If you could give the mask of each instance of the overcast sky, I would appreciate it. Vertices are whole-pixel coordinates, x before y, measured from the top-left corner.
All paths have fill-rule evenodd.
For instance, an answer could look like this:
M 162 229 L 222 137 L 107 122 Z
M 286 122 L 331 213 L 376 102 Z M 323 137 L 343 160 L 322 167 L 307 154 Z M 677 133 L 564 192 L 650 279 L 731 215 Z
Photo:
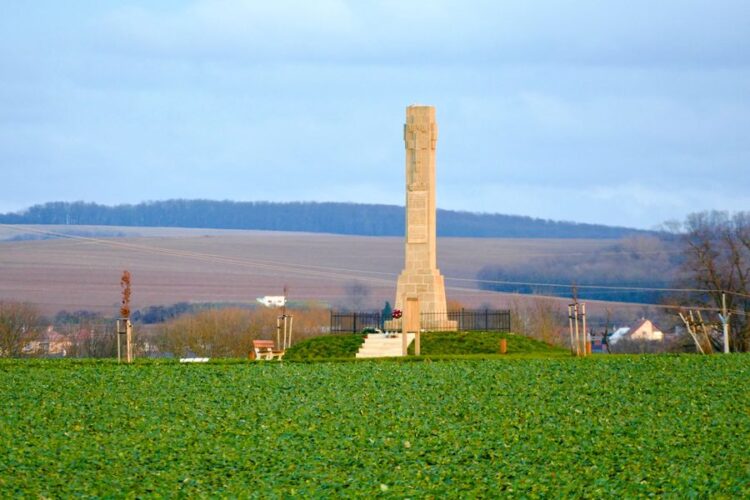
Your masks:
M 404 204 L 404 155 L 402 134 L 405 106 L 414 103 L 435 105 L 440 129 L 438 145 L 438 207 L 449 209 L 527 215 L 545 218 L 648 228 L 702 209 L 750 210 L 750 4 L 749 0 L 505 1 L 232 0 L 196 1 L 3 0 L 0 11 L 0 212 L 56 200 L 114 203 L 181 198 L 288 201 L 305 200 Z

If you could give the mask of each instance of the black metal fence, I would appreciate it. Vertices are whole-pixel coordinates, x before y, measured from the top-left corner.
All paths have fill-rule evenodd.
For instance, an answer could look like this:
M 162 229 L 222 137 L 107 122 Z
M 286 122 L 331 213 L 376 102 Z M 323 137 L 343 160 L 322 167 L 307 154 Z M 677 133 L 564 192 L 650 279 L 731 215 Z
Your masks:
M 354 333 L 369 329 L 377 329 L 384 330 L 385 319 L 380 312 L 354 312 L 350 313 L 346 312 L 342 313 L 331 311 L 330 333 Z
M 473 330 L 480 330 L 506 332 L 510 332 L 511 328 L 511 314 L 509 310 L 492 310 L 486 309 L 484 310 L 464 310 L 448 312 L 448 319 L 458 323 L 458 330 L 462 331 Z
M 425 331 L 463 331 L 474 330 L 508 332 L 511 328 L 511 316 L 509 310 L 462 310 L 443 313 L 422 313 L 420 320 L 421 329 Z M 379 312 L 331 312 L 330 333 L 353 333 L 371 329 L 401 331 L 401 319 L 395 320 L 385 317 Z

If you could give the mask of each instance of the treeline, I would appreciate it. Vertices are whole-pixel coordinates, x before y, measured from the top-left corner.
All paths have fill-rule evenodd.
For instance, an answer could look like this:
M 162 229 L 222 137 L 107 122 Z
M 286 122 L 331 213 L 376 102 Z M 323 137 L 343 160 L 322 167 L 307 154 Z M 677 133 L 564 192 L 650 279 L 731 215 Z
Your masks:
M 246 357 L 254 339 L 275 339 L 278 309 L 259 307 L 244 308 L 232 307 L 205 307 L 182 303 L 162 308 L 148 308 L 143 314 L 162 319 L 157 326 L 143 318 L 141 323 L 136 323 L 133 334 L 135 357 L 179 357 L 183 356 Z M 90 311 L 60 312 L 51 326 L 32 304 L 0 301 L 0 358 L 41 357 L 104 358 L 118 356 L 117 337 L 112 319 Z M 330 324 L 329 310 L 322 308 L 294 309 L 294 325 L 293 338 L 295 342 L 313 336 L 325 334 Z
M 164 305 L 154 305 L 145 307 L 132 312 L 130 318 L 134 324 L 149 325 L 163 323 L 184 315 L 196 314 L 206 311 L 216 311 L 226 309 L 240 309 L 252 311 L 263 308 L 256 303 L 210 302 L 191 303 L 187 302 L 179 302 L 174 304 Z M 52 318 L 42 318 L 57 325 L 63 325 L 78 324 L 97 321 L 112 321 L 116 318 L 109 318 L 102 314 L 94 311 L 82 310 L 73 311 L 61 310 Z M 296 312 L 317 309 L 328 309 L 323 304 L 311 301 L 288 301 L 286 308 Z
M 186 314 L 195 314 L 208 310 L 217 310 L 229 308 L 257 310 L 257 306 L 253 304 L 249 305 L 226 303 L 197 303 L 180 302 L 170 305 L 154 305 L 133 311 L 130 317 L 134 324 L 156 324 L 165 322 Z M 84 323 L 94 321 L 103 321 L 109 319 L 97 312 L 83 310 L 73 311 L 62 310 L 52 319 L 53 323 L 59 325 Z
M 654 237 L 631 237 L 586 256 L 574 255 L 559 255 L 551 257 L 536 257 L 520 265 L 506 266 L 493 265 L 482 267 L 477 276 L 480 288 L 503 292 L 571 297 L 575 284 L 578 298 L 582 299 L 655 304 L 662 303 L 671 295 L 666 292 L 649 288 L 672 288 L 678 278 L 682 257 L 675 242 Z
M 34 224 L 168 227 L 269 230 L 376 236 L 403 236 L 405 228 L 404 206 L 345 203 L 292 202 L 287 203 L 196 200 L 181 199 L 111 206 L 81 202 L 51 202 L 33 206 L 20 212 L 0 214 L 0 224 Z M 633 229 L 600 225 L 554 221 L 518 216 L 438 210 L 437 219 L 438 236 L 453 237 L 567 238 L 615 239 L 645 232 Z

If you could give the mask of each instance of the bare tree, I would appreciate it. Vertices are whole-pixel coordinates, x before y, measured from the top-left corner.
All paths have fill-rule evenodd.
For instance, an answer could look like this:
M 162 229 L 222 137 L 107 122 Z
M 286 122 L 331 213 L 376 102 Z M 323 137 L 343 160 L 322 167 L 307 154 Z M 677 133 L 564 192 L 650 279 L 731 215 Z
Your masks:
M 70 342 L 69 356 L 82 358 L 87 357 L 100 358 L 116 356 L 116 333 L 111 321 L 83 319 L 76 323 L 69 323 L 60 327 L 65 333 Z
M 523 301 L 515 299 L 511 303 L 511 330 L 515 333 L 531 337 L 552 345 L 563 345 L 565 341 L 564 334 L 565 316 L 559 305 L 555 300 L 548 297 L 535 295 L 530 297 L 525 297 Z
M 683 265 L 687 285 L 707 290 L 699 299 L 705 304 L 718 308 L 722 307 L 722 294 L 725 293 L 728 310 L 734 311 L 731 324 L 730 347 L 736 351 L 750 351 L 750 324 L 747 317 L 750 312 L 750 212 L 740 212 L 731 216 L 727 213 L 714 211 L 691 214 L 687 219 L 682 240 L 685 260 Z
M 257 338 L 257 334 L 252 327 L 253 320 L 251 311 L 238 309 L 205 310 L 196 314 L 185 314 L 164 325 L 161 337 L 162 349 L 178 356 L 193 353 L 200 356 L 223 357 L 241 357 L 245 355 L 250 347 L 252 339 Z M 269 316 L 268 329 L 276 323 Z
M 193 314 L 185 314 L 166 323 L 162 326 L 157 342 L 162 351 L 181 356 L 191 353 L 201 356 L 218 357 L 245 357 L 252 346 L 252 340 L 257 339 L 276 340 L 278 309 L 262 308 L 251 311 L 246 309 L 228 308 L 203 311 Z M 302 339 L 322 334 L 329 325 L 330 318 L 328 309 L 286 310 L 294 318 L 292 344 Z
M 40 323 L 40 317 L 38 311 L 32 306 L 28 304 L 15 302 L 0 302 L 0 356 L 5 357 L 18 357 L 22 354 L 23 346 L 37 335 Z
M 360 281 L 354 281 L 347 283 L 344 287 L 346 297 L 347 307 L 354 311 L 361 311 L 367 304 L 367 302 L 371 294 L 371 288 L 366 284 Z

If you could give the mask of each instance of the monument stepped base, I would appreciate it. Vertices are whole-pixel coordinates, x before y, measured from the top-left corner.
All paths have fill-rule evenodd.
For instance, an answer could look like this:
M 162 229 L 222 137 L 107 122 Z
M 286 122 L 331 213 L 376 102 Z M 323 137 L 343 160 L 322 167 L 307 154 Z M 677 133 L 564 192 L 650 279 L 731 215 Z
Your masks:
M 357 358 L 402 357 L 402 334 L 396 334 L 389 336 L 385 334 L 368 334 L 365 341 L 356 355 Z M 407 343 L 410 344 L 414 338 L 414 334 L 407 334 Z
M 433 313 L 435 314 L 423 314 L 420 323 L 420 331 L 425 332 L 441 332 L 458 331 L 458 321 L 447 319 L 447 314 Z M 402 331 L 402 321 L 400 320 L 388 320 L 384 322 L 384 329 L 388 331 L 393 331 L 398 332 Z

